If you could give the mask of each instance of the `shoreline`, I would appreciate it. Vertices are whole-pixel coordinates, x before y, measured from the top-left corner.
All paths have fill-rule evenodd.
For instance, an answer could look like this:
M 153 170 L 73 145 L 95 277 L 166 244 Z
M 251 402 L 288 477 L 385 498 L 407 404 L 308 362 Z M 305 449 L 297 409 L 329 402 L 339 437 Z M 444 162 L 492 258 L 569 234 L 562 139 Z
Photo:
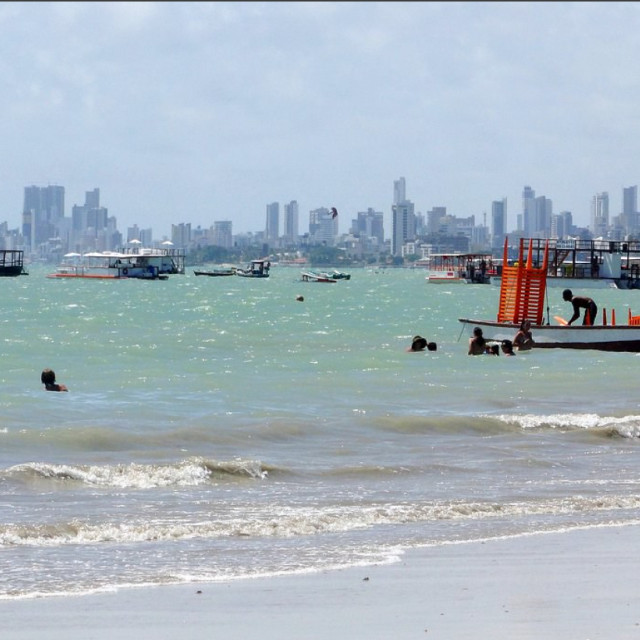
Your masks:
M 263 640 L 302 639 L 405 639 L 423 637 L 450 639 L 500 637 L 553 640 L 611 638 L 622 640 L 640 636 L 640 597 L 637 593 L 638 558 L 636 554 L 640 525 L 600 527 L 477 542 L 445 545 L 408 550 L 397 563 L 335 570 L 312 574 L 246 579 L 222 582 L 124 589 L 110 593 L 0 601 L 0 619 L 3 640 L 67 639 L 74 636 L 96 640 L 156 640 L 160 638 L 194 638 L 209 634 L 229 640 L 260 636 Z

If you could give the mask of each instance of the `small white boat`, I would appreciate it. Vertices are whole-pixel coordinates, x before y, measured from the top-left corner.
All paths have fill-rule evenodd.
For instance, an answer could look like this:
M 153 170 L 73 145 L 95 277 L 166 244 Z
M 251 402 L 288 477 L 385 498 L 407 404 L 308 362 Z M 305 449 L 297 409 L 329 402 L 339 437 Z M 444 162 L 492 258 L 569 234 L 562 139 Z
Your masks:
M 350 280 L 351 276 L 350 274 L 334 269 L 333 271 L 329 272 L 321 272 L 321 276 L 322 275 L 335 280 Z
M 334 283 L 338 281 L 327 274 L 313 272 L 309 271 L 302 273 L 301 276 L 302 281 L 307 282 L 315 282 Z

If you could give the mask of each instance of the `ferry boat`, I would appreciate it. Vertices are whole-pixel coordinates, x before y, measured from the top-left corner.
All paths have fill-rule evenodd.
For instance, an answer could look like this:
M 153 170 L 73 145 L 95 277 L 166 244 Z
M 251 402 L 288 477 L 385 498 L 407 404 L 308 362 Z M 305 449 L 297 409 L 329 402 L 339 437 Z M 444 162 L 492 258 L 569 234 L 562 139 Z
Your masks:
M 497 273 L 492 254 L 480 253 L 446 253 L 444 254 L 431 254 L 426 263 L 428 274 L 425 279 L 432 284 L 490 284 L 490 278 Z
M 548 252 L 546 283 L 547 287 L 576 288 L 603 288 L 640 289 L 640 241 L 614 241 L 599 239 L 590 240 L 574 239 L 561 240 L 557 239 L 523 238 L 524 243 L 530 247 L 533 266 L 539 266 L 542 262 L 544 251 Z M 516 249 L 510 248 L 509 264 L 514 265 L 518 259 L 514 253 Z M 492 284 L 501 285 L 500 273 L 491 277 Z
M 120 252 L 90 252 L 82 255 L 72 253 L 64 255 L 67 261 L 59 266 L 56 271 L 47 275 L 48 278 L 120 279 L 166 280 L 170 274 L 177 274 L 184 273 L 184 252 L 176 249 L 154 249 L 136 248 L 124 250 Z

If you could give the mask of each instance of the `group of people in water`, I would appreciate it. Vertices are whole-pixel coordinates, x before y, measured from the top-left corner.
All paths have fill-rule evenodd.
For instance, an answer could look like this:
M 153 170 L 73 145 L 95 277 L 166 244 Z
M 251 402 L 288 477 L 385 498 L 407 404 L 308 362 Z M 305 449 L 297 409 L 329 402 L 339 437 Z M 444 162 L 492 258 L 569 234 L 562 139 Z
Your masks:
M 530 350 L 534 344 L 530 321 L 525 319 L 521 323 L 520 327 L 513 340 L 507 339 L 502 340 L 499 344 L 496 343 L 490 344 L 483 335 L 483 330 L 479 327 L 475 327 L 472 336 L 469 341 L 468 355 L 494 355 L 499 356 L 501 351 L 505 356 L 516 356 L 515 350 L 522 351 Z
M 429 341 L 425 338 L 419 335 L 413 337 L 411 345 L 406 350 L 412 352 L 424 351 L 425 349 L 429 351 L 437 351 L 437 345 L 435 342 Z

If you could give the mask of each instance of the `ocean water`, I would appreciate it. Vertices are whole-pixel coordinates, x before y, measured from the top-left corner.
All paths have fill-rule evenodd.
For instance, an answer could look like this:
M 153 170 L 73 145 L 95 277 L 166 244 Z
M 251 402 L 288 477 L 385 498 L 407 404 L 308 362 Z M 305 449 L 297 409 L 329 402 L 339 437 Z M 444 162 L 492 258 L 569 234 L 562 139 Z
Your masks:
M 352 269 L 352 279 L 331 284 L 301 282 L 299 269 L 274 266 L 269 279 L 195 277 L 192 269 L 163 281 L 95 281 L 46 279 L 49 268 L 36 264 L 28 276 L 0 279 L 0 338 L 2 361 L 0 396 L 0 599 L 89 593 L 126 587 L 237 579 L 397 561 L 406 548 L 592 527 L 617 526 L 640 522 L 638 354 L 538 349 L 513 357 L 467 356 L 467 339 L 457 318 L 495 318 L 500 288 L 486 285 L 428 285 L 424 270 Z M 615 309 L 619 319 L 640 311 L 640 291 L 591 291 L 600 308 Z M 45 393 L 39 380 L 43 367 L 53 368 L 70 393 Z M 406 353 L 415 333 L 437 342 L 438 352 Z M 550 289 L 549 315 L 570 315 L 559 290 Z

